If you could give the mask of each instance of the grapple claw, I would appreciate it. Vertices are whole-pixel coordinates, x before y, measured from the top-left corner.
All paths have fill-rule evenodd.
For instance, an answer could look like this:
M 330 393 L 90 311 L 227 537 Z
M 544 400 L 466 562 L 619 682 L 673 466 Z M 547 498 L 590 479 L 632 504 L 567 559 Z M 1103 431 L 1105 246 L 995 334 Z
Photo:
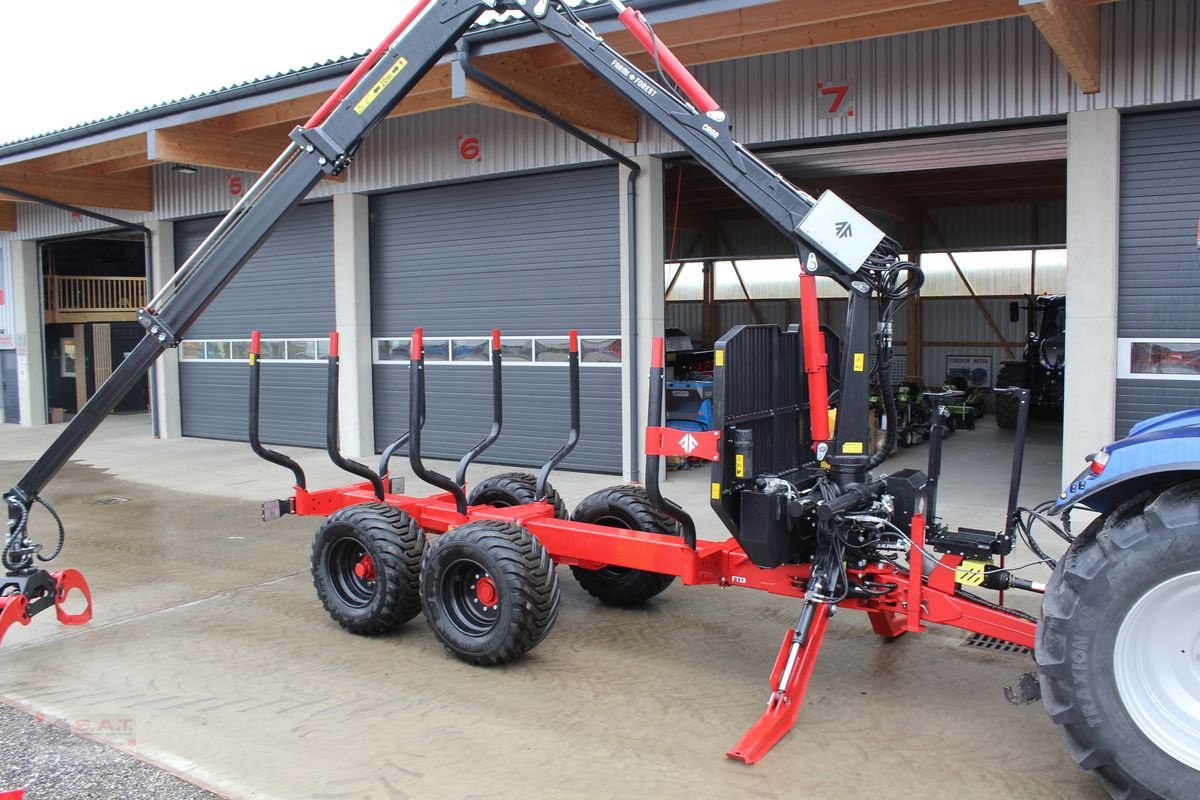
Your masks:
M 8 629 L 15 624 L 28 625 L 31 618 L 27 612 L 28 600 L 23 594 L 16 594 L 0 598 L 0 641 L 1 643 Z
M 92 617 L 92 599 L 89 586 L 81 573 L 72 568 L 54 573 L 38 570 L 26 575 L 0 577 L 0 615 L 0 643 L 8 629 L 15 624 L 28 625 L 32 617 L 54 605 L 60 623 L 67 625 L 78 625 L 87 623 Z M 82 593 L 87 602 L 86 606 L 81 612 L 72 614 L 66 611 L 65 605 L 72 591 L 77 591 Z
M 72 569 L 66 569 L 61 572 L 51 573 L 56 587 L 55 596 L 56 611 L 59 622 L 66 625 L 80 625 L 89 622 L 92 617 L 92 598 L 89 586 L 86 580 L 79 571 Z M 73 590 L 79 590 L 87 600 L 87 605 L 84 610 L 76 614 L 68 614 L 65 609 L 65 603 L 69 594 Z

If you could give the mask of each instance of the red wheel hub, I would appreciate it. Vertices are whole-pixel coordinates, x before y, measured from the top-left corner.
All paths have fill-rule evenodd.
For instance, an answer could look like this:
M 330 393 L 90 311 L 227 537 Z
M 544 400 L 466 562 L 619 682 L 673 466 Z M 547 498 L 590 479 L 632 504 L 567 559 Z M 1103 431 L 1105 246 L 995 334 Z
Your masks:
M 356 576 L 362 579 L 372 581 L 376 579 L 376 573 L 373 561 L 369 554 L 364 554 L 353 569 Z
M 484 576 L 477 581 L 475 588 L 477 598 L 479 602 L 485 606 L 495 606 L 498 602 L 498 592 L 494 583 L 490 577 Z

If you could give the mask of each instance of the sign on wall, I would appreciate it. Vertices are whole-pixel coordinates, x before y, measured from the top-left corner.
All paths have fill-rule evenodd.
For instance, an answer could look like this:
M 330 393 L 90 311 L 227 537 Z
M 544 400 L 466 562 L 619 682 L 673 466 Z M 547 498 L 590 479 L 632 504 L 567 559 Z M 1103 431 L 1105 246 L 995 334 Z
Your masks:
M 855 113 L 851 85 L 848 80 L 832 80 L 817 82 L 817 109 L 819 118 L 830 118 L 853 117 Z
M 975 356 L 951 355 L 946 357 L 946 380 L 949 384 L 954 378 L 961 377 L 965 379 L 969 387 L 992 387 L 992 367 L 993 361 L 991 356 Z

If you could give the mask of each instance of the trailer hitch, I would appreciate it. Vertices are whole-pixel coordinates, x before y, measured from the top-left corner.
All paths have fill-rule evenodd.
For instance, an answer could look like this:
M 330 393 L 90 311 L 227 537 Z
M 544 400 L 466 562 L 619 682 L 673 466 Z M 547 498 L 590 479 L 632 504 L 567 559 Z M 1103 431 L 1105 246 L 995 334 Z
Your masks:
M 28 625 L 33 617 L 53 606 L 56 610 L 59 622 L 65 625 L 80 625 L 89 622 L 92 617 L 92 599 L 88 583 L 79 571 L 72 569 L 67 569 L 60 572 L 37 570 L 25 575 L 9 575 L 0 580 L 0 643 L 10 627 L 15 624 Z M 77 590 L 86 598 L 86 607 L 78 613 L 71 613 L 66 610 L 66 601 L 71 592 Z

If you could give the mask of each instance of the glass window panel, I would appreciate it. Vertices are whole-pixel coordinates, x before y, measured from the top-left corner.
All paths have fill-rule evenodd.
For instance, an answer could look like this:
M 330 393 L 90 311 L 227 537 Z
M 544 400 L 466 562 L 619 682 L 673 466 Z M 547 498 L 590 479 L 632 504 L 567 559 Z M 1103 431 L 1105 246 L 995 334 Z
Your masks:
M 330 341 L 327 339 L 319 339 L 316 341 L 317 351 L 317 359 L 327 359 L 330 354 Z
M 426 339 L 424 342 L 424 357 L 426 362 L 444 362 L 449 360 L 449 339 Z
M 503 340 L 501 348 L 502 357 L 505 361 L 520 362 L 531 362 L 533 359 L 533 349 L 532 340 L 526 339 L 518 340 Z
M 671 301 L 695 301 L 703 299 L 703 265 L 699 262 L 691 262 L 680 265 L 670 264 L 666 265 L 664 277 L 666 286 L 670 286 L 673 280 L 674 285 L 667 299 Z M 677 268 L 684 270 L 678 279 L 674 280 L 675 276 Z
M 261 355 L 263 359 L 275 359 L 280 360 L 284 359 L 286 354 L 285 347 L 285 343 L 281 341 L 263 341 L 261 344 Z
M 453 339 L 452 360 L 456 362 L 490 362 L 490 342 L 485 339 Z
M 314 340 L 288 340 L 286 343 L 286 356 L 288 360 L 315 360 L 316 356 L 316 346 Z
M 240 360 L 244 361 L 248 360 L 250 351 L 250 341 L 236 341 L 231 343 L 231 357 L 236 360 Z
M 1130 373 L 1134 375 L 1193 375 L 1200 376 L 1200 342 L 1172 342 L 1138 341 L 1131 344 L 1130 355 Z
M 181 346 L 181 355 L 184 360 L 200 360 L 205 358 L 205 343 L 202 341 L 184 341 Z
M 230 343 L 223 341 L 208 341 L 206 344 L 206 359 L 223 359 L 228 360 L 230 357 Z
M 569 341 L 565 339 L 540 339 L 536 339 L 536 362 L 540 363 L 553 362 L 567 362 L 569 358 Z
M 619 363 L 621 359 L 621 338 L 584 338 L 580 340 L 581 356 L 581 361 L 593 363 Z
M 377 359 L 380 361 L 408 361 L 410 356 L 409 349 L 409 340 L 405 339 L 385 339 L 377 341 Z

